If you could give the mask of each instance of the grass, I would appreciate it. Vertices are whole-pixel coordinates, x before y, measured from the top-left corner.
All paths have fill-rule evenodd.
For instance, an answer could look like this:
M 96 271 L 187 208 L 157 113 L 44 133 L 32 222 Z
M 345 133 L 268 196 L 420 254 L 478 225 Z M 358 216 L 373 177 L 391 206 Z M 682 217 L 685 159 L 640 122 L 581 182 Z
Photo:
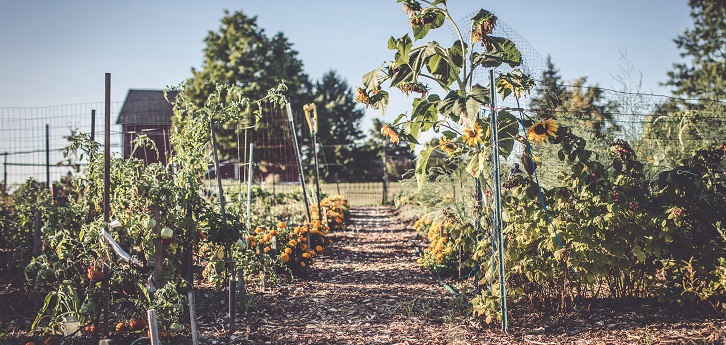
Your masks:
M 383 182 L 343 182 L 339 183 L 320 183 L 321 192 L 330 196 L 338 194 L 343 196 L 349 200 L 349 204 L 354 207 L 367 206 L 374 206 L 381 205 L 383 200 Z M 288 192 L 300 188 L 299 183 L 285 183 L 279 184 L 263 183 L 263 189 L 277 193 Z M 387 188 L 387 198 L 388 202 L 392 201 L 394 195 L 400 192 L 405 188 L 401 182 L 389 182 Z M 227 190 L 239 188 L 239 182 L 235 180 L 222 180 L 223 188 Z M 217 189 L 215 180 L 207 180 L 205 184 L 209 190 L 216 194 Z M 305 185 L 310 190 L 315 190 L 315 184 L 309 182 Z

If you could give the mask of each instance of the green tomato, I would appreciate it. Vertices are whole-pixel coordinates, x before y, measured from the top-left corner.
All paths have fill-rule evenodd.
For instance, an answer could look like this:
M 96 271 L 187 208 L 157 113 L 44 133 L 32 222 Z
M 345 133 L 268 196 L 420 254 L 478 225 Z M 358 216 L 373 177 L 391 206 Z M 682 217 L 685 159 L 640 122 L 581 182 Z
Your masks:
M 156 226 L 156 222 L 155 219 L 151 218 L 150 218 L 145 221 L 144 222 L 143 224 L 146 229 L 151 229 Z
M 169 331 L 173 333 L 177 333 L 181 331 L 182 329 L 181 325 L 177 323 L 172 323 L 169 328 Z
M 85 316 L 90 316 L 94 313 L 96 309 L 96 305 L 95 304 L 92 300 L 88 299 L 81 305 L 80 312 L 81 314 Z
M 169 239 L 173 237 L 173 231 L 172 229 L 168 227 L 164 227 L 161 231 L 161 237 L 164 239 Z
M 246 244 L 244 240 L 240 239 L 235 243 L 237 249 L 242 250 L 246 249 Z

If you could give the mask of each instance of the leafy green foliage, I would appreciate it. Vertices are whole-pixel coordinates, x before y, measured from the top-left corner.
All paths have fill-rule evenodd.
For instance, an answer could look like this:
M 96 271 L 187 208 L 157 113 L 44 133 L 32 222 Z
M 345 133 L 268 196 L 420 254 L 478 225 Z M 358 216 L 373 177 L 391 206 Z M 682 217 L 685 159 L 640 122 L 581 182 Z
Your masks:
M 719 0 L 689 0 L 693 22 L 693 26 L 689 28 L 674 41 L 681 52 L 681 56 L 689 60 L 674 64 L 672 71 L 668 72 L 669 79 L 665 84 L 676 88 L 673 93 L 691 98 L 704 98 L 723 101 L 725 96 L 726 84 L 726 56 L 723 51 L 726 46 L 726 4 Z

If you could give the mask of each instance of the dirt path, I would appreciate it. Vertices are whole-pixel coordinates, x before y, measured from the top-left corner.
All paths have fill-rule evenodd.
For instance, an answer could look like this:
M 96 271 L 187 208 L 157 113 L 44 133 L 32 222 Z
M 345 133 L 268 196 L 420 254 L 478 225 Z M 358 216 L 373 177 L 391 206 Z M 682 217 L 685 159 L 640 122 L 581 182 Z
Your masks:
M 416 262 L 417 254 L 408 241 L 416 233 L 398 221 L 390 208 L 352 208 L 353 225 L 345 231 L 332 233 L 334 244 L 318 259 L 307 277 L 290 278 L 281 274 L 277 287 L 253 293 L 252 311 L 238 317 L 238 331 L 231 336 L 224 330 L 226 303 L 223 293 L 203 293 L 200 334 L 203 344 L 488 344 L 726 344 L 726 320 L 685 314 L 681 310 L 638 303 L 624 306 L 609 302 L 603 307 L 594 306 L 561 315 L 543 317 L 515 306 L 510 310 L 511 329 L 509 334 L 502 333 L 496 325 L 484 325 L 481 320 L 468 317 L 462 304 L 429 272 Z M 460 287 L 470 282 L 458 282 Z
M 289 282 L 281 282 L 280 287 L 265 296 L 264 315 L 248 322 L 250 340 L 261 343 L 320 344 L 446 344 L 448 339 L 439 339 L 447 330 L 446 320 L 451 314 L 448 302 L 452 297 L 431 274 L 416 264 L 417 255 L 407 240 L 415 234 L 403 225 L 392 221 L 394 215 L 389 208 L 376 208 L 357 208 L 352 210 L 353 225 L 347 231 L 333 234 L 334 245 L 315 264 L 308 277 Z

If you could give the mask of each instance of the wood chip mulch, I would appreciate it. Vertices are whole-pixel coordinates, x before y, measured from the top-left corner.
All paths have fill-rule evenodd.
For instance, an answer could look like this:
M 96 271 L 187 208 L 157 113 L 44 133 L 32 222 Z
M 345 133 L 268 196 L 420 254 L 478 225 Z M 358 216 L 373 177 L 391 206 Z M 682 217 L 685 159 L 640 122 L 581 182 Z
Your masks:
M 230 335 L 222 325 L 226 324 L 226 299 L 222 295 L 201 291 L 201 303 L 209 302 L 206 315 L 200 318 L 200 338 L 204 344 L 726 344 L 726 320 L 665 306 L 654 306 L 638 302 L 625 306 L 613 303 L 576 310 L 567 315 L 546 318 L 516 306 L 511 308 L 509 333 L 502 332 L 497 324 L 488 325 L 468 315 L 462 301 L 445 289 L 435 276 L 416 262 L 418 255 L 408 240 L 416 235 L 411 227 L 397 220 L 394 211 L 386 207 L 352 208 L 353 224 L 345 231 L 331 234 L 335 243 L 318 259 L 307 276 L 293 278 L 281 273 L 275 287 L 261 291 L 258 282 L 248 282 L 248 292 L 251 297 L 251 309 L 237 317 L 237 331 Z M 472 283 L 450 281 L 459 285 Z
M 410 225 L 397 220 L 395 212 L 386 207 L 352 208 L 352 224 L 347 230 L 332 233 L 333 243 L 317 260 L 306 277 L 294 277 L 280 272 L 276 285 L 262 290 L 259 278 L 246 282 L 250 302 L 248 312 L 238 311 L 236 332 L 228 332 L 227 292 L 203 285 L 196 288 L 200 344 L 503 344 L 726 344 L 726 320 L 701 312 L 644 301 L 601 301 L 575 307 L 565 315 L 551 315 L 533 312 L 530 308 L 514 304 L 510 305 L 510 328 L 508 333 L 502 332 L 497 324 L 486 325 L 481 319 L 469 317 L 463 302 L 446 289 L 435 276 L 416 262 L 418 255 L 409 241 L 416 235 Z M 7 284 L 0 292 L 0 344 L 23 344 L 30 339 L 26 333 L 37 309 L 16 297 L 23 292 Z M 163 344 L 192 344 L 188 324 L 181 335 L 164 340 Z M 63 343 L 80 344 L 98 344 L 98 339 L 81 339 Z M 446 281 L 461 289 L 473 281 Z M 117 344 L 131 343 L 130 338 L 118 339 Z M 148 340 L 140 339 L 135 344 L 148 344 Z

